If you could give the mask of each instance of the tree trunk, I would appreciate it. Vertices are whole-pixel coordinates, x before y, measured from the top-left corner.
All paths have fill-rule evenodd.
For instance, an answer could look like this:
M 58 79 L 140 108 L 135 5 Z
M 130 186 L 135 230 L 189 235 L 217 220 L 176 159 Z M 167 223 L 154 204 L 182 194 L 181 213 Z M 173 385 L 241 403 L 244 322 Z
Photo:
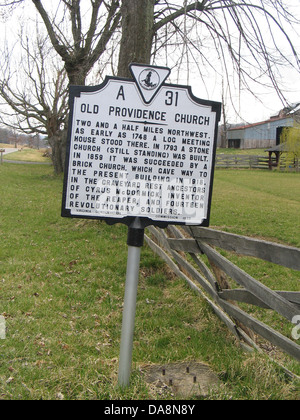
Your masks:
M 72 65 L 65 65 L 69 81 L 69 85 L 84 86 L 86 83 L 86 73 L 84 69 L 77 66 L 72 67 Z
M 55 174 L 59 174 L 63 172 L 64 170 L 64 165 L 66 150 L 66 145 L 65 132 L 63 131 L 60 136 L 56 135 L 48 139 L 48 140 L 52 150 L 52 154 L 51 157 L 54 169 Z
M 123 77 L 130 77 L 129 64 L 134 62 L 144 64 L 150 64 L 152 43 L 154 34 L 154 8 L 155 0 L 123 0 L 121 12 L 122 14 L 122 37 L 120 47 L 118 70 L 118 76 Z

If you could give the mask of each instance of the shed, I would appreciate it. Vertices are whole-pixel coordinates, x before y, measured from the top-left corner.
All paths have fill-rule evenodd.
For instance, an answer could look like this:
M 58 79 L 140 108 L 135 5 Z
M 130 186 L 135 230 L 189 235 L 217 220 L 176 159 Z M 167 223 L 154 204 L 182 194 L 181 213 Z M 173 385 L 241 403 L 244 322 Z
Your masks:
M 272 169 L 272 167 L 278 167 L 280 158 L 280 156 L 282 153 L 286 153 L 291 152 L 295 153 L 295 157 L 297 153 L 297 151 L 296 149 L 299 149 L 299 143 L 298 141 L 296 148 L 295 150 L 290 150 L 290 148 L 288 144 L 286 143 L 282 143 L 278 145 L 273 147 L 266 150 L 265 151 L 269 153 L 269 169 Z M 272 159 L 272 155 L 274 152 L 276 159 L 275 164 Z
M 284 117 L 275 117 L 265 121 L 247 125 L 234 127 L 227 130 L 228 147 L 231 148 L 249 149 L 262 148 L 271 148 L 280 144 L 280 138 L 283 128 L 288 127 L 294 127 L 294 120 L 293 116 L 286 116 Z
M 272 167 L 278 167 L 281 153 L 287 151 L 287 147 L 286 143 L 283 143 L 273 147 L 266 150 L 265 151 L 269 153 L 269 168 L 271 171 Z M 274 152 L 276 160 L 275 163 L 273 162 L 272 157 L 272 156 Z

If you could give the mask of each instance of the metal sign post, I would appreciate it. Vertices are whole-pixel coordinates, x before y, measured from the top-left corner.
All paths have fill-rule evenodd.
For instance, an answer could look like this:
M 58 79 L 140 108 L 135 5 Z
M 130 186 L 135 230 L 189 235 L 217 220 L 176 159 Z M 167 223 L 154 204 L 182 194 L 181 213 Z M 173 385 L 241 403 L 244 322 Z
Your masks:
M 127 242 L 128 246 L 128 254 L 127 269 L 123 315 L 119 365 L 119 384 L 121 387 L 129 385 L 130 379 L 132 359 L 133 340 L 135 320 L 136 304 L 138 284 L 140 263 L 141 247 L 143 246 L 144 238 L 144 229 L 140 220 L 141 219 L 136 218 L 128 230 L 128 238 Z
M 107 77 L 100 86 L 70 86 L 70 111 L 62 209 L 62 217 L 98 219 L 110 224 L 122 223 L 128 225 L 128 258 L 119 367 L 119 384 L 124 387 L 129 384 L 132 354 L 136 302 L 141 250 L 145 227 L 152 225 L 163 228 L 169 225 L 186 225 L 209 226 L 218 125 L 222 104 L 194 97 L 191 87 L 164 83 L 171 72 L 168 68 L 148 65 L 132 64 L 130 68 L 133 79 Z

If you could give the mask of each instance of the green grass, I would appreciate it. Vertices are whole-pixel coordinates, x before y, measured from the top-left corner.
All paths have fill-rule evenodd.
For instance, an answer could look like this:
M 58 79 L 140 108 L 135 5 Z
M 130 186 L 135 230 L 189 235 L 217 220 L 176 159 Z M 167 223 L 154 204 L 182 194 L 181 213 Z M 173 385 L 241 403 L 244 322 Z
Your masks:
M 130 389 L 120 390 L 117 385 L 118 363 L 127 254 L 126 238 L 128 229 L 121 225 L 110 227 L 102 222 L 60 218 L 62 179 L 53 175 L 52 167 L 4 164 L 0 168 L 0 242 L 0 314 L 6 317 L 7 335 L 5 340 L 0 340 L 0 399 L 84 399 L 150 399 L 175 398 L 169 394 L 161 395 L 147 385 L 138 368 L 148 363 L 165 363 L 175 361 L 196 360 L 208 363 L 221 379 L 222 386 L 208 397 L 212 399 L 296 399 L 300 397 L 296 381 L 289 380 L 277 366 L 264 356 L 253 353 L 244 353 L 234 338 L 218 320 L 208 305 L 170 272 L 168 268 L 145 246 L 142 251 L 133 357 L 133 372 Z M 299 175 L 243 171 L 216 171 L 211 224 L 229 231 L 260 236 L 299 246 Z M 263 267 L 262 279 L 272 283 L 272 274 L 283 283 L 283 289 L 299 288 L 299 273 L 282 271 L 270 264 Z M 300 373 L 298 364 L 280 353 L 280 360 L 296 373 Z M 246 259 L 239 261 L 256 274 L 262 270 Z M 283 321 L 275 319 L 276 324 Z
M 263 156 L 267 156 L 267 153 L 264 151 L 268 148 L 260 149 L 243 149 L 225 148 L 217 148 L 217 154 L 221 154 L 240 155 L 248 155 Z
M 25 149 L 20 149 L 19 151 L 8 154 L 4 156 L 4 159 L 7 160 L 21 161 L 28 162 L 51 163 L 51 159 L 43 156 L 45 149 L 37 150 L 38 149 L 23 148 Z
M 274 171 L 250 170 L 216 170 L 215 177 L 211 224 L 223 229 L 223 230 L 245 235 L 261 237 L 278 242 L 300 247 L 300 234 L 299 230 L 300 222 L 300 176 L 296 173 L 281 173 Z

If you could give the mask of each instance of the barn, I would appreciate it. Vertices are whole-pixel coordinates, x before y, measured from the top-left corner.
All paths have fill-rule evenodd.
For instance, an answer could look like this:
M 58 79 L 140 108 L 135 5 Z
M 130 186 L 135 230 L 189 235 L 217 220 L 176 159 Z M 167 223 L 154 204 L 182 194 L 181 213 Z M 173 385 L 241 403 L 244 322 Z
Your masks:
M 300 102 L 292 107 L 286 108 L 277 115 L 265 121 L 247 125 L 231 127 L 227 129 L 227 148 L 248 149 L 252 149 L 259 148 L 263 149 L 275 147 L 280 144 L 280 138 L 283 128 L 288 127 L 293 127 L 296 121 L 299 121 L 300 109 Z

